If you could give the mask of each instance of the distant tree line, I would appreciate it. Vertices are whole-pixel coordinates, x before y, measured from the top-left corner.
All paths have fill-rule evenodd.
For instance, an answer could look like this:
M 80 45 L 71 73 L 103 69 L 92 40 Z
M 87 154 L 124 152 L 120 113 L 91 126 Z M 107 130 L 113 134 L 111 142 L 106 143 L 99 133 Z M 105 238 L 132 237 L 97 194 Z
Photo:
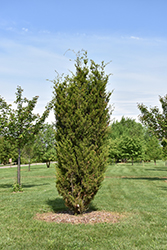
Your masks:
M 116 121 L 111 124 L 108 129 L 108 134 L 109 156 L 109 162 L 123 162 L 132 161 L 132 165 L 134 161 L 149 161 L 153 160 L 155 164 L 157 159 L 162 159 L 163 153 L 162 146 L 159 141 L 149 130 L 146 126 L 142 126 L 142 124 L 135 121 L 134 119 L 122 117 L 121 121 Z

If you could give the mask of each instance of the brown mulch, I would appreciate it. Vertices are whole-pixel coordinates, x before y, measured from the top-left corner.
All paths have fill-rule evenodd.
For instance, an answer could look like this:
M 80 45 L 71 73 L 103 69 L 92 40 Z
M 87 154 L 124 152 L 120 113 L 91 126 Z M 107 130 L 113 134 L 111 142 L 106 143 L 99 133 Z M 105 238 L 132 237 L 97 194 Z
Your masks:
M 63 223 L 78 224 L 86 224 L 105 223 L 116 223 L 124 216 L 118 213 L 113 212 L 101 211 L 94 211 L 85 213 L 82 215 L 73 215 L 68 212 L 69 211 L 64 211 L 62 212 L 53 213 L 51 212 L 47 213 L 39 214 L 36 215 L 35 219 L 39 220 L 43 220 L 47 222 Z

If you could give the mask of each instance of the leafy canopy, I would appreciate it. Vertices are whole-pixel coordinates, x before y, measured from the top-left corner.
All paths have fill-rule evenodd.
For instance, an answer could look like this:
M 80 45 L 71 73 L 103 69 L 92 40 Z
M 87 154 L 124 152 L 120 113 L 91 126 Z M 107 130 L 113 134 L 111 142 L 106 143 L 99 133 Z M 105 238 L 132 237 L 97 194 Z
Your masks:
M 33 97 L 32 100 L 28 100 L 27 98 L 23 98 L 22 95 L 23 90 L 19 85 L 17 88 L 16 95 L 16 99 L 14 103 L 17 105 L 17 109 L 12 109 L 10 104 L 6 104 L 8 103 L 3 99 L 5 98 L 0 97 L 0 131 L 1 135 L 3 135 L 5 139 L 9 140 L 11 143 L 13 142 L 18 150 L 18 170 L 17 181 L 20 186 L 20 161 L 21 151 L 26 144 L 31 141 L 34 140 L 35 135 L 37 134 L 42 127 L 45 120 L 48 117 L 50 109 L 52 108 L 52 103 L 49 103 L 46 107 L 44 112 L 40 118 L 40 114 L 34 114 L 33 111 L 36 105 L 38 98 L 38 96 Z
M 161 143 L 163 147 L 163 157 L 167 159 L 167 95 L 163 96 L 165 97 L 159 97 L 160 105 L 161 103 L 162 113 L 157 106 L 150 108 L 150 110 L 143 104 L 138 104 L 138 107 L 141 112 L 140 119 L 143 124 L 145 124 L 151 133 L 155 135 Z

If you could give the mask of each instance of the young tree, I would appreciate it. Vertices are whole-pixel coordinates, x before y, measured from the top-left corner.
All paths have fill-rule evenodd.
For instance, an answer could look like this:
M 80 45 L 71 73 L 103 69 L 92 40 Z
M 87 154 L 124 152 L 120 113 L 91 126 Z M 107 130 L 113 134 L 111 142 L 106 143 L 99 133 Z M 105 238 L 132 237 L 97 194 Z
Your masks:
M 111 158 L 115 158 L 117 161 L 121 159 L 132 159 L 133 164 L 133 160 L 139 156 L 141 157 L 141 150 L 144 151 L 144 129 L 141 123 L 136 122 L 134 119 L 122 117 L 120 121 L 115 121 L 110 125 L 108 129 L 109 145 L 109 157 Z
M 113 160 L 113 158 L 115 162 L 119 162 L 119 161 L 121 158 L 121 151 L 119 146 L 121 138 L 114 139 L 110 138 L 108 142 L 109 148 L 109 162 L 110 164 Z
M 159 141 L 158 140 L 154 135 L 150 135 L 148 141 L 147 139 L 146 150 L 146 154 L 149 159 L 150 160 L 154 160 L 154 164 L 156 165 L 156 160 L 161 159 L 162 159 L 162 148 Z
M 21 183 L 20 176 L 20 163 L 21 151 L 28 142 L 33 141 L 34 137 L 39 131 L 42 127 L 45 120 L 48 117 L 50 109 L 52 108 L 52 102 L 47 105 L 45 110 L 41 117 L 40 118 L 39 114 L 34 114 L 33 111 L 37 102 L 38 98 L 38 96 L 33 97 L 32 100 L 28 100 L 27 98 L 23 98 L 22 95 L 23 90 L 19 85 L 17 88 L 15 105 L 16 104 L 17 105 L 17 109 L 13 109 L 10 107 L 12 106 L 7 104 L 5 100 L 1 97 L 0 98 L 0 132 L 4 137 L 6 139 L 10 141 L 10 142 L 14 142 L 17 148 L 18 152 L 18 158 L 17 179 L 17 183 L 20 187 Z
M 101 66 L 91 60 L 90 67 L 86 53 L 82 56 L 78 55 L 75 63 L 76 73 L 70 77 L 60 78 L 58 77 L 54 82 L 54 89 L 55 99 L 54 108 L 56 120 L 56 136 L 57 166 L 56 184 L 58 191 L 63 197 L 67 207 L 76 214 L 83 213 L 87 208 L 89 204 L 96 194 L 101 184 L 106 166 L 108 153 L 106 143 L 107 128 L 109 123 L 109 111 L 108 104 L 111 93 L 106 93 L 106 87 L 109 76 L 104 74 L 105 65 L 103 61 Z
M 138 107 L 141 112 L 140 119 L 143 124 L 147 126 L 147 127 L 151 133 L 157 137 L 157 138 L 161 143 L 163 147 L 163 155 L 164 159 L 167 159 L 167 95 L 163 97 L 160 96 L 159 99 L 162 108 L 162 112 L 161 113 L 157 106 L 150 108 L 150 110 L 143 104 L 138 104 Z
M 50 166 L 50 162 L 56 160 L 56 149 L 55 147 L 56 145 L 55 132 L 56 134 L 55 129 L 53 124 L 44 124 L 43 128 L 41 129 L 39 133 L 36 137 L 34 145 L 34 154 L 37 160 L 39 161 L 46 162 L 47 167 L 49 168 Z
M 30 166 L 32 162 L 32 160 L 34 157 L 34 143 L 32 142 L 28 142 L 30 143 L 27 143 L 24 147 L 22 151 L 22 155 L 28 162 L 29 167 L 28 165 L 28 171 L 30 171 Z
M 163 140 L 167 140 L 167 95 L 163 97 L 161 97 L 159 98 L 162 108 L 162 114 L 160 111 L 157 107 L 150 108 L 150 112 L 148 109 L 144 104 L 138 104 L 138 107 L 141 112 L 140 119 L 143 124 L 147 126 L 150 131 L 162 142 Z
M 132 164 L 133 166 L 134 159 L 138 158 L 142 158 L 143 152 L 142 147 L 142 143 L 139 138 L 135 137 L 123 136 L 122 137 L 120 141 L 119 146 L 121 153 L 121 157 L 124 159 L 130 159 L 132 160 Z

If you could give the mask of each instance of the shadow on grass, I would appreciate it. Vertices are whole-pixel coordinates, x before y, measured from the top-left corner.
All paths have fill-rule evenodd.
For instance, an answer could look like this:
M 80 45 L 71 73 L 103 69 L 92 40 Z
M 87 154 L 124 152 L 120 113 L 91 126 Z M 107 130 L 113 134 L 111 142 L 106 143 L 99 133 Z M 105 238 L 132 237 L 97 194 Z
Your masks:
M 22 187 L 25 188 L 29 188 L 39 186 L 43 186 L 50 185 L 50 183 L 44 183 L 42 184 L 22 184 Z
M 64 202 L 63 198 L 57 198 L 53 200 L 47 200 L 46 203 L 51 207 L 54 212 L 59 212 L 64 211 L 62 212 L 66 211 L 69 212 L 69 209 L 65 206 L 65 202 Z M 97 208 L 91 203 L 90 202 L 89 209 L 88 208 L 87 212 L 93 211 L 97 211 Z
M 167 173 L 167 167 L 156 167 L 152 169 L 144 169 L 147 171 L 166 171 Z
M 122 177 L 122 179 L 135 180 L 144 180 L 155 181 L 159 180 L 160 182 L 160 180 L 164 181 L 167 180 L 167 177 Z
M 161 186 L 158 187 L 162 189 L 160 190 L 167 191 L 167 187 Z
M 40 186 L 50 185 L 50 183 L 46 183 L 42 184 L 22 184 L 22 188 L 29 188 L 33 187 Z M 14 183 L 10 184 L 0 184 L 0 188 L 12 188 Z

